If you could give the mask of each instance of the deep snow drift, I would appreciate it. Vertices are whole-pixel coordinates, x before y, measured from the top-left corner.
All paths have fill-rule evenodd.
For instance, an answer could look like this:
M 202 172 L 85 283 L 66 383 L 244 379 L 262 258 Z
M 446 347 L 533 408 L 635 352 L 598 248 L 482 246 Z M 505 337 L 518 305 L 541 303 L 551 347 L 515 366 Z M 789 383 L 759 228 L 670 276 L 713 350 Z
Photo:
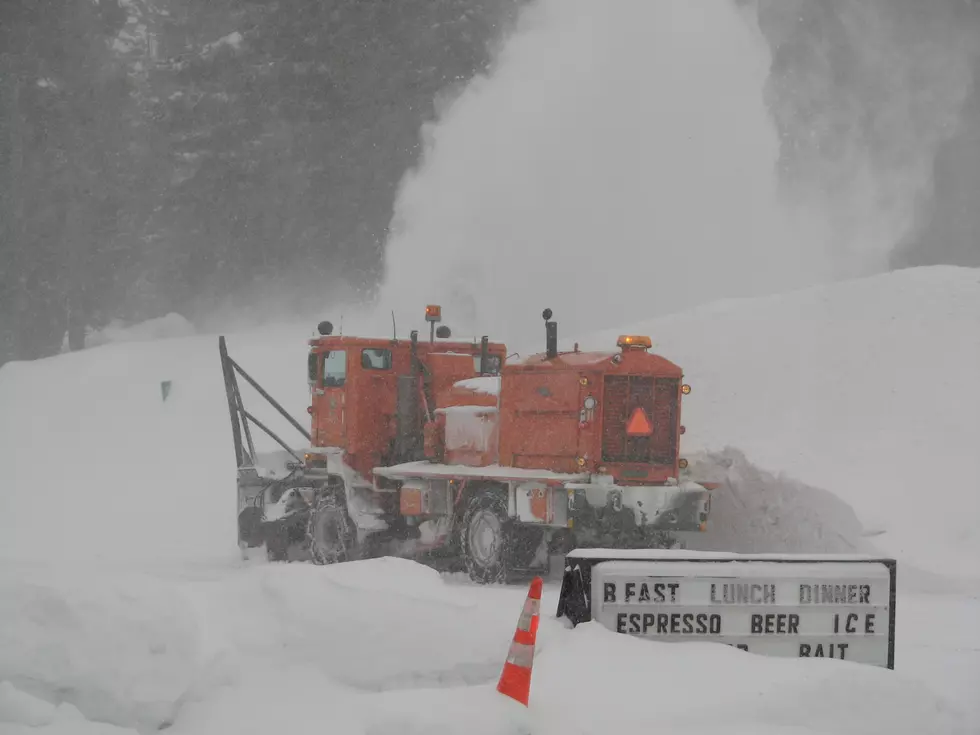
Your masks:
M 703 733 L 728 723 L 732 732 L 930 732 L 969 733 L 980 721 L 974 694 L 980 679 L 975 622 L 980 603 L 958 596 L 904 596 L 899 600 L 897 672 L 885 672 L 829 661 L 773 661 L 710 646 L 660 646 L 587 629 L 571 632 L 544 621 L 530 711 L 516 710 L 492 692 L 524 594 L 521 588 L 485 589 L 448 584 L 432 571 L 398 559 L 331 568 L 241 563 L 235 546 L 233 454 L 214 335 L 118 344 L 0 370 L 0 461 L 6 470 L 0 499 L 0 728 L 22 733 L 32 724 L 57 732 L 113 732 L 113 726 L 150 730 L 171 722 L 173 732 L 248 732 L 328 722 L 338 732 L 558 732 L 573 723 L 583 734 L 650 725 L 653 711 L 677 733 Z M 718 451 L 709 470 L 730 481 L 720 492 L 710 533 L 695 538 L 701 547 L 749 550 L 844 550 L 869 541 L 899 555 L 902 564 L 976 578 L 978 510 L 974 491 L 980 416 L 975 376 L 980 360 L 980 271 L 934 267 L 770 298 L 728 302 L 579 340 L 584 346 L 611 347 L 618 331 L 651 333 L 658 350 L 682 364 L 695 391 L 685 401 L 685 452 Z M 308 324 L 228 336 L 232 354 L 299 418 L 306 408 L 305 353 Z M 591 697 L 569 702 L 566 693 L 587 682 Z M 553 615 L 556 589 L 548 588 L 544 612 Z M 560 330 L 571 343 L 574 325 L 562 319 Z M 289 436 L 257 401 L 249 404 Z M 864 527 L 885 533 L 863 540 Z M 789 469 L 792 479 L 765 474 Z M 164 401 L 161 381 L 172 383 Z
M 682 735 L 728 732 L 875 735 L 879 733 L 968 735 L 970 721 L 911 664 L 893 671 L 826 659 L 769 659 L 710 644 L 664 644 L 622 637 L 591 624 L 570 631 L 552 619 L 556 589 L 546 589 L 528 711 L 493 691 L 526 591 L 522 588 L 485 589 L 447 584 L 433 571 L 407 561 L 384 559 L 325 568 L 282 564 L 197 571 L 194 575 L 103 576 L 80 568 L 45 573 L 33 580 L 8 582 L 0 571 L 0 600 L 21 610 L 0 607 L 0 698 L 0 729 L 10 733 L 115 732 L 115 728 L 82 729 L 86 719 L 149 732 L 166 725 L 173 734 L 297 732 L 314 726 L 346 735 L 397 733 L 553 734 L 573 732 L 593 735 L 659 728 Z M 910 617 L 906 638 L 922 638 L 921 628 Z
M 939 267 L 907 270 L 768 298 L 717 303 L 683 314 L 623 327 L 618 332 L 650 334 L 656 350 L 682 365 L 693 390 L 684 403 L 685 449 L 736 447 L 763 468 L 827 490 L 851 506 L 868 532 L 884 532 L 872 539 L 875 546 L 929 572 L 980 579 L 980 462 L 980 269 Z M 822 493 L 804 494 L 785 509 L 771 508 L 769 515 L 786 517 L 783 529 L 800 528 L 790 517 L 806 507 L 836 516 L 839 512 Z M 614 344 L 617 331 L 582 340 L 583 345 Z M 840 528 L 828 530 L 846 533 L 854 524 L 845 516 Z M 751 506 L 759 493 L 740 502 Z
M 209 337 L 115 344 L 30 363 L 9 363 L 0 370 L 0 463 L 4 469 L 0 499 L 0 558 L 72 560 L 83 556 L 103 562 L 220 556 L 233 557 L 235 539 L 234 456 L 230 443 L 228 419 L 214 339 Z M 171 380 L 171 392 L 164 402 L 160 383 Z

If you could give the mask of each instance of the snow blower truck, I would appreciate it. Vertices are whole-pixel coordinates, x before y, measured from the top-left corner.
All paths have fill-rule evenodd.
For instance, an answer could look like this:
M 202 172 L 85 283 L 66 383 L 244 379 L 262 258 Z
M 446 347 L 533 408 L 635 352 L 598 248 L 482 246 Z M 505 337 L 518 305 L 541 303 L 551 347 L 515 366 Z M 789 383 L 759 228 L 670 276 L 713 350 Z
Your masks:
M 307 372 L 310 393 L 309 432 L 229 356 L 224 336 L 218 340 L 238 468 L 238 541 L 243 550 L 264 546 L 270 560 L 307 560 L 321 565 L 386 555 L 407 557 L 444 570 L 464 570 L 478 583 L 508 582 L 548 571 L 551 557 L 577 547 L 670 548 L 677 545 L 676 533 L 705 531 L 713 486 L 684 477 L 687 461 L 679 455 L 681 400 L 689 392 L 680 367 L 653 352 L 647 336 L 620 336 L 615 352 L 557 351 L 557 324 L 545 309 L 546 351 L 510 361 L 504 344 L 488 341 L 453 341 L 438 306 L 426 307 L 430 339 L 422 341 L 414 330 L 408 340 L 334 335 L 331 322 L 321 322 L 309 344 Z M 242 377 L 306 439 L 301 449 L 292 448 L 245 407 L 237 378 Z M 278 469 L 256 455 L 252 426 L 270 436 L 283 450 Z

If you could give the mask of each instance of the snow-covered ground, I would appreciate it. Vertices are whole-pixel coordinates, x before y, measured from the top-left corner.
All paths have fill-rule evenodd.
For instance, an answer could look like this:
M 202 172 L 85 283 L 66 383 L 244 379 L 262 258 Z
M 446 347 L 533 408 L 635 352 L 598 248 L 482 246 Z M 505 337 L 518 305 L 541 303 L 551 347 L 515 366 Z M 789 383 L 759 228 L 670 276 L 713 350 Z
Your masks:
M 980 581 L 980 493 L 976 493 L 980 469 L 980 269 L 937 267 L 907 270 L 766 298 L 718 302 L 686 313 L 632 325 L 589 338 L 588 343 L 614 344 L 618 332 L 650 334 L 656 349 L 682 365 L 693 390 L 684 402 L 685 446 L 688 451 L 736 446 L 756 465 L 829 491 L 852 507 L 867 532 L 875 533 L 874 546 L 925 571 Z M 810 506 L 828 506 L 820 497 Z
M 702 547 L 744 550 L 842 550 L 871 544 L 900 558 L 895 672 L 835 660 L 770 660 L 710 644 L 669 645 L 628 639 L 589 625 L 571 631 L 552 620 L 558 588 L 547 584 L 529 709 L 525 710 L 493 691 L 526 591 L 522 588 L 479 588 L 405 560 L 385 559 L 327 568 L 240 561 L 235 543 L 234 462 L 214 335 L 118 343 L 0 370 L 0 725 L 0 733 L 106 733 L 167 728 L 176 734 L 316 730 L 341 733 L 601 733 L 654 730 L 676 733 L 976 733 L 980 727 L 980 531 L 976 486 L 980 427 L 980 271 L 937 268 L 908 271 L 771 298 L 728 302 L 579 340 L 584 347 L 612 346 L 616 333 L 639 331 L 652 335 L 657 349 L 683 365 L 694 390 L 685 405 L 685 450 L 717 452 L 694 466 L 728 479 Z M 306 408 L 305 341 L 311 324 L 229 335 L 231 354 L 299 418 Z M 562 337 L 575 338 L 574 325 L 561 322 Z
M 335 733 L 610 733 L 660 728 L 671 733 L 710 733 L 721 727 L 736 733 L 974 733 L 980 714 L 973 704 L 980 637 L 973 622 L 980 613 L 980 601 L 953 597 L 903 597 L 896 672 L 839 661 L 768 659 L 709 644 L 660 644 L 621 637 L 589 623 L 571 632 L 551 619 L 558 588 L 547 585 L 528 711 L 493 691 L 526 590 L 518 588 L 486 589 L 456 584 L 413 562 L 385 559 L 324 569 L 305 565 L 186 566 L 164 570 L 100 570 L 68 564 L 58 569 L 7 567 L 0 578 L 0 733 L 115 732 L 114 726 L 147 732 L 166 726 L 177 733 L 298 731 L 314 725 Z

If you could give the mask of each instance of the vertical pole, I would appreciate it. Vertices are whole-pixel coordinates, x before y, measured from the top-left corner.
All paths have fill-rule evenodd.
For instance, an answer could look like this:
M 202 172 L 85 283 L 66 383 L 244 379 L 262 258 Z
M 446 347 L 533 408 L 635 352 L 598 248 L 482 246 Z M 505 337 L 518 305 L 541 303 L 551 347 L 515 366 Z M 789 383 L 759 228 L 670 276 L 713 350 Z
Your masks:
M 222 365 L 222 369 L 232 428 L 236 459 L 236 468 L 241 468 L 243 464 L 243 453 L 241 429 L 237 403 L 235 397 L 235 377 L 231 366 L 224 336 L 219 336 L 219 352 Z
M 236 401 L 237 389 L 237 384 L 228 353 L 224 336 L 219 336 L 219 351 L 225 388 L 232 428 L 236 460 L 236 503 L 235 507 L 236 529 L 236 542 L 245 554 L 242 546 L 241 527 L 239 518 L 243 503 L 243 494 L 241 478 L 241 469 L 243 465 L 243 454 L 240 417 Z
M 256 462 L 256 454 L 252 437 L 248 422 L 248 415 L 244 408 L 241 394 L 236 381 L 234 388 L 236 403 L 239 413 L 242 418 L 242 425 L 248 449 L 248 456 L 244 458 L 253 466 Z
M 489 356 L 488 349 L 488 344 L 489 340 L 488 336 L 483 336 L 481 340 L 480 363 L 480 374 L 485 376 L 489 373 L 487 366 Z

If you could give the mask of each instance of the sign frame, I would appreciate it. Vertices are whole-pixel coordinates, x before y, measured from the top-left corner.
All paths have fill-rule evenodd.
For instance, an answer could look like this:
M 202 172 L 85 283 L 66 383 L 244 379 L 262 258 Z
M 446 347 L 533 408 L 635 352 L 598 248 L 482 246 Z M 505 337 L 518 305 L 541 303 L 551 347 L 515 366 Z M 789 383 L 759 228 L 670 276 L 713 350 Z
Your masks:
M 588 548 L 572 550 L 566 554 L 562 581 L 556 613 L 558 619 L 566 618 L 573 627 L 592 620 L 592 582 L 594 566 L 604 562 L 650 562 L 653 569 L 657 562 L 706 564 L 706 568 L 736 562 L 751 562 L 756 561 L 792 565 L 828 563 L 847 564 L 880 564 L 888 570 L 889 589 L 888 593 L 889 621 L 887 637 L 887 669 L 895 670 L 896 601 L 897 593 L 897 559 L 882 556 L 853 554 L 776 554 L 772 553 L 740 554 L 729 552 L 706 552 L 683 550 L 617 549 Z

